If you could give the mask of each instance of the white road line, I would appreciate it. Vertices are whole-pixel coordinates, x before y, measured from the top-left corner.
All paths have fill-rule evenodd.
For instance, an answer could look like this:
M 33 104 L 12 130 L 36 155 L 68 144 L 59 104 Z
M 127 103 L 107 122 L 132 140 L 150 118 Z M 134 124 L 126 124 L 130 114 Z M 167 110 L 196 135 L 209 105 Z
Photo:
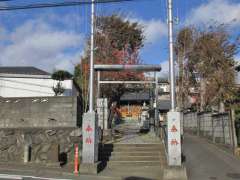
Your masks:
M 0 179 L 12 179 L 21 180 L 24 178 L 18 175 L 12 175 L 4 174 L 0 174 Z
M 66 179 L 52 178 L 41 177 L 33 176 L 18 175 L 6 174 L 0 174 L 0 179 L 5 179 L 3 178 L 7 179 L 11 179 L 22 180 L 25 178 L 39 179 L 44 180 L 73 180 L 71 179 Z

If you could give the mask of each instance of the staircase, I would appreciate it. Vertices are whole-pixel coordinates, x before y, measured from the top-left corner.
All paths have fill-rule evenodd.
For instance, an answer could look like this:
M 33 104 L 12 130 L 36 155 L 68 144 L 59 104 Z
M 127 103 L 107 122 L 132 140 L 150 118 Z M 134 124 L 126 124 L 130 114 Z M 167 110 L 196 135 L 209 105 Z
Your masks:
M 112 174 L 112 176 L 124 178 L 126 179 L 148 178 L 149 180 L 162 179 L 162 175 L 163 169 L 166 165 L 166 159 L 164 150 L 164 146 L 160 143 L 156 144 L 105 144 L 100 147 L 100 152 L 99 157 L 101 161 L 106 163 L 106 170 L 102 173 Z

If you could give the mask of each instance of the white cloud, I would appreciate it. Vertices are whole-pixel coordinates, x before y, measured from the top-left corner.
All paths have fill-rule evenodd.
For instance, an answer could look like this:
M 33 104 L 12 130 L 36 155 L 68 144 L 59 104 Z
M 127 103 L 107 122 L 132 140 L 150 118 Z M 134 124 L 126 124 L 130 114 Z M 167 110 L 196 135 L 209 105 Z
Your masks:
M 155 19 L 147 20 L 135 18 L 129 18 L 128 20 L 132 22 L 136 22 L 140 23 L 143 27 L 144 33 L 144 35 L 146 39 L 146 43 L 154 43 L 159 42 L 159 41 L 162 37 L 167 36 L 168 31 L 167 24 L 161 20 L 159 19 Z
M 234 60 L 235 58 L 235 61 L 240 63 L 240 54 L 236 54 L 238 55 L 235 55 Z
M 169 74 L 169 62 L 170 61 L 166 60 L 162 62 L 161 63 L 161 67 L 162 69 L 160 73 L 159 74 L 160 77 L 163 78 L 168 78 Z
M 80 58 L 80 57 L 83 53 L 83 52 L 81 53 L 77 53 L 69 55 L 63 54 L 59 54 L 55 59 L 55 68 L 58 69 L 66 69 L 71 71 L 78 62 L 79 64 Z
M 162 68 L 160 72 L 157 73 L 157 76 L 161 78 L 168 79 L 169 75 L 169 63 L 166 59 L 165 61 L 163 61 L 160 63 L 161 67 Z M 145 75 L 147 77 L 154 77 L 154 74 L 156 73 L 152 72 L 146 72 Z
M 166 23 L 165 23 L 160 20 L 153 19 L 149 21 L 143 21 L 144 27 L 144 33 L 146 38 L 146 42 L 153 43 L 159 41 L 162 37 L 167 36 L 168 31 Z
M 35 66 L 44 69 L 48 71 L 52 71 L 53 69 L 58 68 L 69 70 L 73 70 L 73 64 L 77 63 L 80 59 L 81 51 L 79 47 L 83 42 L 83 35 L 77 33 L 66 29 L 55 28 L 51 23 L 43 19 L 40 18 L 36 19 L 28 20 L 15 29 L 13 32 L 0 29 L 0 38 L 3 42 L 0 46 L 0 64 L 4 66 Z M 1 35 L 4 34 L 4 37 Z
M 202 24 L 208 23 L 212 21 L 214 21 L 218 23 L 231 24 L 232 26 L 236 26 L 240 25 L 240 3 L 234 3 L 227 0 L 209 0 L 209 1 L 203 4 L 195 9 L 192 10 L 186 21 L 189 24 L 199 24 L 204 23 Z

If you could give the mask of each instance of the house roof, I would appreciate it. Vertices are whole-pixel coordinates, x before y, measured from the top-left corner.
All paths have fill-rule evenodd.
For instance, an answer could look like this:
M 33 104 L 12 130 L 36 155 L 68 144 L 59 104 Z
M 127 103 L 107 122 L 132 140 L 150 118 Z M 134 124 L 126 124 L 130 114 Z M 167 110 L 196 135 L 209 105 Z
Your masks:
M 123 94 L 120 99 L 122 101 L 149 101 L 151 97 L 150 98 L 150 93 L 148 92 L 127 92 Z
M 169 80 L 166 78 L 158 78 L 158 83 L 164 83 L 169 84 Z
M 4 67 L 0 67 L 0 74 L 10 74 L 27 75 L 45 75 L 49 76 L 51 74 L 47 72 L 42 70 L 35 67 L 29 66 L 2 66 Z
M 170 110 L 171 108 L 171 104 L 170 100 L 159 100 L 158 103 L 158 109 L 161 110 Z

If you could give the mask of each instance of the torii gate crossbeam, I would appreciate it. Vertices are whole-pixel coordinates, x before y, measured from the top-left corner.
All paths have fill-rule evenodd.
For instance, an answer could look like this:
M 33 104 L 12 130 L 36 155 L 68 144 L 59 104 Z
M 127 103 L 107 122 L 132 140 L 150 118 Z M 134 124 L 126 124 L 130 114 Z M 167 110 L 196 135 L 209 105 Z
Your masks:
M 100 84 L 144 84 L 148 83 L 153 84 L 155 83 L 157 88 L 157 82 L 158 82 L 156 72 L 160 72 L 162 68 L 161 67 L 160 65 L 138 64 L 140 65 L 124 64 L 125 65 L 117 64 L 97 64 L 95 65 L 94 66 L 94 70 L 98 72 L 97 77 L 97 85 L 98 83 L 97 92 L 97 97 L 99 97 L 100 93 Z M 113 72 L 120 71 L 126 71 L 145 72 L 155 72 L 155 81 L 120 81 L 116 80 L 108 81 L 101 81 L 100 78 L 100 72 L 104 72 L 103 71 L 109 71 Z M 157 96 L 158 91 L 156 87 L 155 90 L 155 95 Z
M 95 65 L 94 66 L 94 70 L 97 71 L 122 71 L 127 70 L 136 71 L 153 72 L 160 72 L 161 70 L 161 66 L 159 65 L 148 65 L 144 64 L 136 65 L 127 65 L 129 64 L 122 65 L 116 64 L 118 65 L 102 64 L 97 64 Z

